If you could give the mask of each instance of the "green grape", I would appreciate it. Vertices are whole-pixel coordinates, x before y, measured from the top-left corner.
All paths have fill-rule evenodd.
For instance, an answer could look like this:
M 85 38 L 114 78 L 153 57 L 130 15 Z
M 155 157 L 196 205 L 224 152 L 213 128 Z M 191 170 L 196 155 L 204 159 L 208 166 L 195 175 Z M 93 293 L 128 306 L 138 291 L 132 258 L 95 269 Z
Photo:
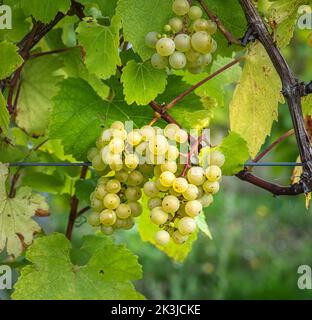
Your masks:
M 129 202 L 128 203 L 128 204 L 131 210 L 131 217 L 135 218 L 136 217 L 140 216 L 142 214 L 143 210 L 143 209 L 140 203 L 135 201 L 131 201 Z
M 210 53 L 212 49 L 212 39 L 210 35 L 207 32 L 203 31 L 198 31 L 193 35 L 191 39 L 192 47 L 197 51 L 203 54 Z
M 217 24 L 214 22 L 210 20 L 208 20 L 207 30 L 208 34 L 213 35 L 215 32 L 216 34 L 217 28 Z
M 148 142 L 141 142 L 140 144 L 136 146 L 135 151 L 139 156 L 141 156 L 146 155 L 147 143 Z
M 129 218 L 124 220 L 125 221 L 123 227 L 123 229 L 128 230 L 129 230 L 134 226 L 134 222 L 132 218 Z
M 206 66 L 210 65 L 212 61 L 212 56 L 209 52 L 208 54 L 203 55 L 203 64 Z
M 216 150 L 214 151 L 212 151 L 209 156 L 209 163 L 212 167 L 212 165 L 217 165 L 215 166 L 221 167 L 223 166 L 225 162 L 225 158 L 223 154 L 220 151 Z
M 172 30 L 172 29 L 170 25 L 168 24 L 164 26 L 164 31 L 167 32 L 173 31 Z
M 145 126 L 140 129 L 140 133 L 142 137 L 142 138 L 144 141 L 148 141 L 154 137 L 155 135 L 155 133 L 154 128 L 148 125 Z
M 189 201 L 194 200 L 198 197 L 199 192 L 197 187 L 194 185 L 193 184 L 189 184 L 187 190 L 184 192 L 182 194 L 185 199 Z
M 127 204 L 121 204 L 117 207 L 116 212 L 116 214 L 118 218 L 122 219 L 126 219 L 130 217 L 131 215 L 131 209 L 129 205 Z
M 107 182 L 106 189 L 108 193 L 113 193 L 117 194 L 121 189 L 121 185 L 119 181 L 116 179 L 112 179 Z
M 101 212 L 100 217 L 100 222 L 105 226 L 111 226 L 115 224 L 116 220 L 116 215 L 114 211 L 109 209 L 105 209 L 105 210 Z
M 181 217 L 187 216 L 187 215 L 185 211 L 185 205 L 182 201 L 180 204 L 179 211 L 178 209 L 177 214 Z
M 127 137 L 127 141 L 130 145 L 135 146 L 139 145 L 142 139 L 142 137 L 140 133 L 138 131 L 134 130 L 135 131 L 130 132 Z
M 100 217 L 99 213 L 97 212 L 92 212 L 88 217 L 88 222 L 91 226 L 96 227 L 100 225 L 101 224 Z
M 195 63 L 198 59 L 200 57 L 200 53 L 195 51 L 192 49 L 189 50 L 189 51 L 185 53 L 188 63 Z
M 186 242 L 188 238 L 188 236 L 186 235 L 182 235 L 179 231 L 175 231 L 172 236 L 172 240 L 177 244 L 182 244 Z
M 176 177 L 175 177 L 174 173 L 173 173 L 169 171 L 165 171 L 160 175 L 159 180 L 162 186 L 166 187 L 168 188 L 172 186 L 174 181 L 175 181 Z
M 167 160 L 171 161 L 175 161 L 180 155 L 180 153 L 177 147 L 172 145 L 169 145 L 168 148 L 168 152 L 167 150 L 166 156 Z
M 124 140 L 126 140 L 127 136 L 127 131 L 124 129 L 112 129 L 113 134 L 112 132 L 112 134 L 114 138 L 118 138 Z
M 174 140 L 175 139 L 175 135 L 179 129 L 180 129 L 178 125 L 171 123 L 167 125 L 164 129 L 164 133 L 165 137 L 166 137 L 171 140 Z
M 133 186 L 138 186 L 142 184 L 144 179 L 143 174 L 140 172 L 136 170 L 134 171 L 133 171 L 129 174 L 128 179 L 127 181 L 128 185 Z
M 179 18 L 177 17 L 175 17 L 169 20 L 169 24 L 173 31 L 176 33 L 180 32 L 183 28 L 183 21 Z
M 130 187 L 126 189 L 125 194 L 126 197 L 130 202 L 139 200 L 142 196 L 142 192 L 140 188 L 138 187 Z
M 168 171 L 173 173 L 177 172 L 177 166 L 176 162 L 172 161 L 169 161 L 165 163 L 160 166 L 162 172 Z
M 145 179 L 148 178 L 152 178 L 153 176 L 154 171 L 153 166 L 145 163 L 141 165 L 140 164 L 139 170 L 143 175 Z
M 91 203 L 91 207 L 94 211 L 99 212 L 103 209 L 103 201 L 101 201 L 96 198 L 95 198 L 94 194 L 91 194 L 90 199 Z
M 178 198 L 172 195 L 169 195 L 165 197 L 162 202 L 162 209 L 167 213 L 174 213 L 178 210 L 180 206 L 180 202 Z
M 88 161 L 92 162 L 93 158 L 98 155 L 98 151 L 97 148 L 92 148 L 88 151 L 87 156 Z
M 156 185 L 157 189 L 161 192 L 167 192 L 169 188 L 162 185 L 162 183 L 161 183 L 159 178 L 155 180 Z
M 168 213 L 164 212 L 161 207 L 155 207 L 155 208 L 151 210 L 150 214 L 150 218 L 153 223 L 157 225 L 161 225 L 165 224 L 168 220 L 169 216 L 168 217 Z
M 110 179 L 107 177 L 102 176 L 102 178 L 101 176 L 98 180 L 98 185 L 106 185 L 107 183 Z
M 112 129 L 120 130 L 124 130 L 125 128 L 124 123 L 120 121 L 116 121 L 112 123 L 111 128 Z
M 97 171 L 103 171 L 105 168 L 106 167 L 104 161 L 103 163 L 102 158 L 98 153 L 92 160 L 92 164 L 93 168 Z
M 181 193 L 176 192 L 172 187 L 169 189 L 169 193 L 174 196 L 176 197 L 180 197 L 181 195 Z
M 123 219 L 121 219 L 117 218 L 115 224 L 114 223 L 113 228 L 118 229 L 123 229 L 126 223 L 127 222 Z
M 213 165 L 206 169 L 206 178 L 211 182 L 219 181 L 221 179 L 222 173 L 221 169 L 217 166 Z
M 201 186 L 197 186 L 199 194 L 198 193 L 198 198 L 200 198 L 205 195 L 204 191 L 202 186 L 200 185 Z
M 205 192 L 205 193 L 214 195 L 215 194 L 219 192 L 220 186 L 218 182 L 214 182 L 206 181 L 203 186 L 203 188 Z
M 120 202 L 120 198 L 115 194 L 109 193 L 104 197 L 103 202 L 104 206 L 108 209 L 114 210 L 115 209 L 119 206 Z
M 191 217 L 195 217 L 201 213 L 203 209 L 201 202 L 197 200 L 191 200 L 193 201 L 188 201 L 185 206 L 185 211 L 187 215 Z
M 155 181 L 149 181 L 144 184 L 143 190 L 146 196 L 147 196 L 151 198 L 157 197 L 159 194 L 159 190 L 157 188 Z
M 159 178 L 162 173 L 161 166 L 157 165 L 154 167 L 154 176 L 157 178 Z
M 203 14 L 203 12 L 201 8 L 197 6 L 191 6 L 189 11 L 188 14 L 188 15 L 191 20 L 195 20 L 201 18 Z
M 205 64 L 205 60 L 204 55 L 200 55 L 197 60 L 193 62 L 189 62 L 187 65 L 187 67 L 192 69 L 199 68 L 203 68 Z
M 212 48 L 211 53 L 215 53 L 217 50 L 218 46 L 217 42 L 213 39 L 212 40 Z
M 148 201 L 148 206 L 150 210 L 151 210 L 157 207 L 161 207 L 162 205 L 162 199 L 158 197 L 154 197 L 156 198 L 150 198 Z
M 181 144 L 182 144 L 188 141 L 188 136 L 187 132 L 182 129 L 179 129 L 176 134 L 175 137 L 176 142 L 180 143 Z
M 181 16 L 186 15 L 189 11 L 190 10 L 190 6 L 187 0 L 176 0 L 173 2 L 172 9 L 173 11 L 176 15 Z
M 168 142 L 166 138 L 164 136 L 160 135 L 155 135 L 149 142 L 149 148 L 150 152 L 154 155 L 165 155 L 168 149 Z
M 178 179 L 177 177 L 173 183 L 173 187 L 174 191 L 179 192 L 177 193 L 182 193 L 186 191 L 188 187 L 188 183 L 186 179 L 182 177 L 179 177 Z
M 122 169 L 122 170 L 115 172 L 115 179 L 116 179 L 122 183 L 125 183 L 126 182 L 128 178 L 128 174 L 127 171 Z
M 195 32 L 202 31 L 207 31 L 208 27 L 208 21 L 204 19 L 199 19 L 195 20 L 192 26 L 195 31 Z
M 185 67 L 187 61 L 185 56 L 184 53 L 176 51 L 169 57 L 169 63 L 172 68 L 177 70 L 182 69 Z
M 198 199 L 201 203 L 203 207 L 204 208 L 209 207 L 213 202 L 213 196 L 210 194 L 206 194 L 204 195 L 200 198 Z
M 187 178 L 189 182 L 190 183 L 195 185 L 198 186 L 202 185 L 205 181 L 205 172 L 203 168 L 194 166 L 196 167 L 194 167 L 190 168 L 187 173 Z
M 185 236 L 193 233 L 194 232 L 195 232 L 197 226 L 195 220 L 189 217 L 183 217 L 178 223 L 178 230 L 181 235 Z
M 136 169 L 139 164 L 139 157 L 135 154 L 127 154 L 125 157 L 125 158 L 124 162 L 126 167 L 132 170 Z
M 175 49 L 175 45 L 173 40 L 169 38 L 162 38 L 157 42 L 156 47 L 157 53 L 162 56 L 169 56 L 174 53 Z
M 193 74 L 201 74 L 204 70 L 204 68 L 202 67 L 188 67 L 188 71 Z
M 119 161 L 112 161 L 109 166 L 112 171 L 118 171 L 122 170 L 123 166 L 123 164 Z
M 155 236 L 155 239 L 158 245 L 164 246 L 168 244 L 170 240 L 170 235 L 167 231 L 163 230 L 161 230 L 157 232 Z
M 159 55 L 161 54 L 155 53 L 154 53 L 151 58 L 151 63 L 154 68 L 159 70 L 164 69 L 168 66 L 169 60 L 168 62 L 168 57 L 164 56 Z
M 114 228 L 110 226 L 101 226 L 101 230 L 104 234 L 108 236 L 113 234 L 114 232 Z
M 156 46 L 156 44 L 158 40 L 158 33 L 156 32 L 150 32 L 146 35 L 145 40 L 145 44 L 150 48 L 155 48 Z
M 148 148 L 148 151 L 146 157 L 146 163 L 151 165 L 158 165 L 165 162 L 165 155 L 159 154 L 153 154 Z M 158 149 L 159 151 L 159 148 Z
M 95 197 L 99 200 L 103 200 L 103 199 L 108 192 L 105 185 L 101 184 L 102 185 L 98 185 L 94 192 Z
M 114 153 L 115 154 L 121 154 L 124 149 L 125 145 L 123 140 L 119 138 L 115 138 L 111 140 L 109 144 L 109 148 L 110 152 Z
M 181 52 L 186 52 L 190 50 L 191 48 L 191 38 L 186 34 L 179 34 L 175 37 L 174 41 L 176 49 L 177 50 Z
M 106 129 L 102 132 L 101 136 L 101 140 L 106 144 L 109 143 L 112 138 L 112 130 L 110 129 Z

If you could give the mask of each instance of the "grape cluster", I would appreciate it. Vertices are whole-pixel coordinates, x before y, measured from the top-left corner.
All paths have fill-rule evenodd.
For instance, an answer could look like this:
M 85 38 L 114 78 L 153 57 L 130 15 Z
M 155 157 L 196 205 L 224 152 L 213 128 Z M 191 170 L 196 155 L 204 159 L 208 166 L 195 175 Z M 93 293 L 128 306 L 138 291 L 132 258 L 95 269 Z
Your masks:
M 215 22 L 202 18 L 203 12 L 199 6 L 190 6 L 188 0 L 174 0 L 172 9 L 176 16 L 170 19 L 168 23 L 164 27 L 164 35 L 154 31 L 150 32 L 146 35 L 145 42 L 148 47 L 156 49 L 156 53 L 151 56 L 151 63 L 155 69 L 164 69 L 170 65 L 170 67 L 177 70 L 182 69 L 186 69 L 194 74 L 201 73 L 212 61 L 212 55 L 217 49 L 217 43 L 212 36 L 217 30 L 217 26 Z
M 89 223 L 96 227 L 100 226 L 104 234 L 110 235 L 117 229 L 131 229 L 134 224 L 134 218 L 140 216 L 143 210 L 140 202 L 143 192 L 147 196 L 151 222 L 160 228 L 156 235 L 156 242 L 160 245 L 167 245 L 171 238 L 177 244 L 183 244 L 197 228 L 195 219 L 201 212 L 213 202 L 213 195 L 219 191 L 219 182 L 222 176 L 221 167 L 225 160 L 223 154 L 218 151 L 211 151 L 207 167 L 193 166 L 187 162 L 186 163 L 189 137 L 187 132 L 174 124 L 168 124 L 163 130 L 157 127 L 145 126 L 140 129 L 126 130 L 124 124 L 118 121 L 113 123 L 109 129 L 105 129 L 97 141 L 97 146 L 89 151 L 88 158 L 92 163 L 93 167 L 100 176 L 96 189 L 91 195 L 91 206 L 93 210 L 89 217 Z

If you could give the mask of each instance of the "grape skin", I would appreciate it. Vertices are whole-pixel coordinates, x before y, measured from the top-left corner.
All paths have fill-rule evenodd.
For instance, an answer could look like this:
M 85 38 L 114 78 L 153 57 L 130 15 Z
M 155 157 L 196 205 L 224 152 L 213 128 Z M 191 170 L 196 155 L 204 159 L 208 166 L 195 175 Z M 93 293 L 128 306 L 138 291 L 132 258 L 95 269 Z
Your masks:
M 162 246 L 164 246 L 168 244 L 170 240 L 170 235 L 167 231 L 163 230 L 161 230 L 157 232 L 155 236 L 155 239 L 157 243 L 158 244 Z
M 162 38 L 157 42 L 156 47 L 157 53 L 161 56 L 165 56 L 163 57 L 169 56 L 173 54 L 175 50 L 175 44 L 173 40 L 168 38 Z
M 210 53 L 212 49 L 212 39 L 210 35 L 207 32 L 203 31 L 198 31 L 193 35 L 191 39 L 192 47 L 197 51 L 204 54 Z
M 145 41 L 146 45 L 151 48 L 155 48 L 156 46 L 156 44 L 158 40 L 158 33 L 156 32 L 149 32 L 146 36 Z
M 181 52 L 175 51 L 169 58 L 169 63 L 172 68 L 177 70 L 182 69 L 184 68 L 187 62 L 185 55 Z
M 191 38 L 186 34 L 179 34 L 175 37 L 174 41 L 176 49 L 177 50 L 181 52 L 186 52 L 190 50 L 191 48 Z
M 173 2 L 172 9 L 173 11 L 176 15 L 181 16 L 186 15 L 189 11 L 190 10 L 190 6 L 187 0 L 176 0 Z

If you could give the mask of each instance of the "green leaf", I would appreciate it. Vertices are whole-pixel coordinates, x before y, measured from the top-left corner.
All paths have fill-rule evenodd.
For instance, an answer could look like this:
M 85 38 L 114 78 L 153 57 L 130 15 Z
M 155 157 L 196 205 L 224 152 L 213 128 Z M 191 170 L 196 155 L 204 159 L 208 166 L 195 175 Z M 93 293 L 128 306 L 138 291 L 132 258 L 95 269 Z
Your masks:
M 115 74 L 117 65 L 121 65 L 118 49 L 119 47 L 119 32 L 121 25 L 119 16 L 114 16 L 109 27 L 100 25 L 95 22 L 88 22 L 84 21 L 80 23 L 77 29 L 78 35 L 78 43 L 86 49 L 86 55 L 85 62 L 89 71 L 94 74 L 103 79 L 107 79 L 111 76 Z
M 77 181 L 75 186 L 76 190 L 75 193 L 78 199 L 87 203 L 90 203 L 90 197 L 91 193 L 95 190 L 96 186 L 96 181 L 93 179 L 89 179 L 87 180 L 79 180 Z
M 274 29 L 274 39 L 277 43 L 279 47 L 283 48 L 289 44 L 293 36 L 294 31 L 296 26 L 298 15 L 298 10 L 301 5 L 307 4 L 310 2 L 307 0 L 278 0 L 273 3 L 269 9 L 270 13 L 270 19 L 277 25 Z
M 24 11 L 27 15 L 32 16 L 36 19 L 44 23 L 49 23 L 56 16 L 58 12 L 63 12 L 61 13 L 66 14 L 70 8 L 71 4 L 71 0 L 45 0 L 44 4 L 43 6 L 42 1 L 38 0 L 20 0 L 21 5 Z
M 124 93 L 126 101 L 129 105 L 135 102 L 139 105 L 146 105 L 157 97 L 157 95 L 163 93 L 166 87 L 167 83 L 167 75 L 165 70 L 157 70 L 153 68 L 150 62 L 138 63 L 133 60 L 128 62 L 126 66 L 123 70 L 121 80 L 124 86 Z
M 265 141 L 266 137 L 270 135 L 273 121 L 277 120 L 278 108 L 278 104 L 281 99 L 281 91 L 282 87 L 280 79 L 265 50 L 261 44 L 257 42 L 249 50 L 244 67 L 242 77 L 240 82 L 236 88 L 233 99 L 230 106 L 230 124 L 231 130 L 238 133 L 247 143 L 251 157 L 256 155 Z
M 209 124 L 209 112 L 204 106 L 199 97 L 194 92 L 188 95 L 175 105 L 175 107 L 170 110 L 170 114 L 180 123 L 187 129 L 201 129 Z M 163 103 L 167 104 L 191 87 L 182 81 L 182 77 L 173 75 L 168 78 L 168 84 L 165 92 L 157 97 L 157 101 L 162 104 Z
M 10 117 L 9 113 L 7 109 L 7 105 L 5 100 L 1 92 L 0 93 L 0 133 L 6 134 L 9 128 L 10 118 Z
M 17 114 L 16 121 L 19 127 L 25 130 L 29 135 L 36 136 L 40 136 L 46 134 L 49 123 L 52 107 L 52 103 L 51 99 L 55 96 L 58 91 L 58 82 L 64 78 L 60 75 L 56 75 L 56 71 L 62 67 L 62 62 L 56 57 L 50 55 L 34 59 L 28 61 L 21 75 L 21 85 L 17 108 Z
M 198 227 L 200 231 L 204 233 L 208 238 L 212 240 L 213 238 L 208 226 L 205 215 L 206 214 L 202 213 L 195 218 Z
M 122 18 L 123 29 L 125 40 L 131 43 L 135 51 L 140 55 L 143 60 L 149 59 L 155 50 L 148 48 L 145 43 L 145 38 L 147 33 L 153 31 L 161 33 L 163 30 L 163 26 L 165 25 L 172 14 L 172 0 L 155 0 L 151 1 L 141 0 L 120 0 L 118 3 L 117 12 Z
M 66 154 L 71 154 L 78 160 L 85 160 L 88 149 L 94 146 L 97 138 L 101 131 L 102 126 L 108 126 L 113 122 L 118 120 L 125 121 L 134 121 L 134 127 L 140 127 L 151 120 L 153 114 L 150 108 L 144 107 L 144 108 L 129 106 L 125 103 L 123 98 L 118 90 L 114 99 L 110 102 L 102 100 L 95 92 L 88 83 L 80 79 L 74 79 L 70 78 L 61 82 L 59 94 L 53 99 L 54 105 L 50 128 L 50 138 L 62 140 L 64 148 Z
M 225 138 L 217 149 L 223 153 L 225 157 L 225 163 L 222 168 L 223 175 L 227 176 L 231 176 L 236 174 L 241 171 L 244 167 L 244 163 L 248 160 L 249 154 L 247 144 L 245 140 L 238 134 L 234 132 L 230 132 L 228 136 Z
M 312 116 L 312 96 L 311 94 L 307 96 L 302 98 L 302 106 L 303 114 L 307 116 Z
M 22 269 L 21 275 L 18 281 L 15 285 L 15 290 L 12 296 L 14 300 L 90 300 L 143 299 L 142 295 L 136 291 L 131 281 L 141 278 L 142 271 L 136 256 L 123 246 L 115 245 L 109 238 L 105 237 L 88 236 L 84 238 L 84 242 L 81 250 L 81 254 L 86 253 L 89 259 L 87 263 L 83 265 L 74 265 L 70 259 L 71 249 L 71 244 L 63 234 L 53 234 L 47 237 L 38 238 L 28 250 L 26 254 L 26 258 L 31 264 Z
M 13 44 L 9 42 L 5 41 L 1 42 L 0 43 L 0 80 L 8 77 L 16 70 L 22 65 L 23 61 L 22 57 L 18 54 L 18 47 Z
M 111 17 L 115 15 L 115 13 L 117 5 L 118 0 L 80 0 L 79 2 L 84 5 L 96 5 L 101 12 L 104 17 Z
M 41 195 L 33 195 L 31 189 L 27 187 L 23 187 L 18 190 L 14 198 L 9 198 L 6 188 L 6 181 L 8 177 L 8 167 L 0 163 L 0 231 L 1 229 L 0 238 L 0 252 L 6 248 L 7 253 L 16 257 L 22 253 L 24 245 L 30 245 L 33 239 L 34 234 L 40 231 L 40 227 L 32 218 L 35 214 L 37 210 L 42 210 L 47 211 L 48 207 L 44 199 Z
M 198 232 L 193 233 L 185 243 L 181 245 L 175 244 L 171 239 L 168 245 L 164 246 L 159 246 L 156 242 L 155 237 L 156 233 L 160 230 L 159 227 L 152 223 L 150 219 L 149 209 L 147 207 L 147 202 L 146 197 L 143 197 L 143 206 L 144 210 L 142 214 L 138 219 L 138 230 L 142 240 L 146 242 L 149 242 L 169 256 L 169 257 L 178 262 L 183 262 L 186 258 L 190 252 L 192 248 L 193 242 L 196 241 Z

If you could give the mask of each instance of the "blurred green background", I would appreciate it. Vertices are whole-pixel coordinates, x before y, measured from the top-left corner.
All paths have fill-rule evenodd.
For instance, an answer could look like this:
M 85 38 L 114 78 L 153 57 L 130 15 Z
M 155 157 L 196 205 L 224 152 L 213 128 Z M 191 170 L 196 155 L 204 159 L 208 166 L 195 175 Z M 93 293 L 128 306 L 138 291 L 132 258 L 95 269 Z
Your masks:
M 147 243 L 143 243 L 135 229 L 129 232 L 120 232 L 117 241 L 124 243 L 139 256 L 139 260 L 143 267 L 144 279 L 137 283 L 137 288 L 149 299 L 311 299 L 312 291 L 298 289 L 297 284 L 298 277 L 297 268 L 303 264 L 312 266 L 312 221 L 311 210 L 305 210 L 305 196 L 293 197 L 274 197 L 268 193 L 233 177 L 223 179 L 222 190 L 215 198 L 215 203 L 206 212 L 207 220 L 214 238 L 212 241 L 201 235 L 194 245 L 193 250 L 183 265 L 172 262 L 166 255 Z M 284 52 L 288 61 L 300 78 L 307 81 L 312 80 L 312 48 L 307 45 L 307 38 L 310 31 L 297 31 L 290 47 Z M 47 233 L 55 231 L 64 232 L 69 210 L 69 198 L 55 196 L 51 204 L 53 215 L 49 218 L 40 219 Z M 296 161 L 298 153 L 294 137 L 290 137 L 264 159 L 270 161 Z M 256 168 L 255 173 L 276 183 L 289 185 L 292 168 Z M 275 124 L 271 136 L 266 143 L 266 146 L 293 127 L 290 118 L 286 104 L 279 107 L 279 123 Z M 228 110 L 225 108 L 218 111 L 211 125 L 213 140 L 217 143 L 228 131 Z M 77 223 L 74 233 L 74 244 L 80 245 L 83 234 L 93 232 L 81 218 Z M 0 292 L 0 299 L 9 299 L 9 292 Z

